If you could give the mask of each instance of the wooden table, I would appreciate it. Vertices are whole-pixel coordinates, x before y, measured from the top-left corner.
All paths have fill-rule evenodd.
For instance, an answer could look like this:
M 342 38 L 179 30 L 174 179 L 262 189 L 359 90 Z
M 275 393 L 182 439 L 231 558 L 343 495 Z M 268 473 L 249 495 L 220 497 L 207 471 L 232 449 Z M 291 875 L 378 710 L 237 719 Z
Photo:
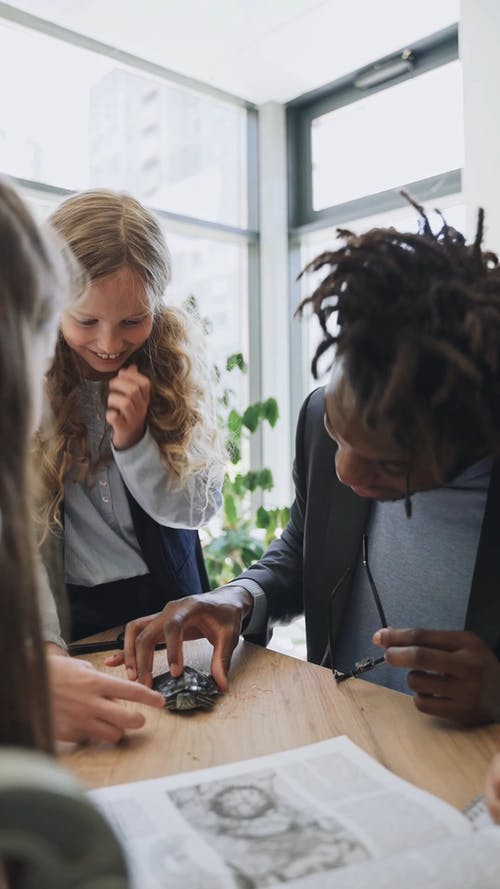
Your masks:
M 493 753 L 500 750 L 500 725 L 463 729 L 419 713 L 409 696 L 385 689 L 358 678 L 336 685 L 329 670 L 241 641 L 233 657 L 229 691 L 217 700 L 213 712 L 196 711 L 182 714 L 143 707 L 147 722 L 142 729 L 132 733 L 117 746 L 80 746 L 61 757 L 66 766 L 91 788 L 150 778 L 217 765 L 279 751 L 344 734 L 396 774 L 461 808 L 482 790 L 486 770 Z M 185 643 L 185 662 L 206 671 L 209 667 L 211 647 L 204 641 Z M 158 652 L 155 657 L 155 673 L 166 670 L 165 652 Z M 103 669 L 104 653 L 87 656 L 97 666 Z M 124 668 L 111 671 L 116 675 L 125 675 Z

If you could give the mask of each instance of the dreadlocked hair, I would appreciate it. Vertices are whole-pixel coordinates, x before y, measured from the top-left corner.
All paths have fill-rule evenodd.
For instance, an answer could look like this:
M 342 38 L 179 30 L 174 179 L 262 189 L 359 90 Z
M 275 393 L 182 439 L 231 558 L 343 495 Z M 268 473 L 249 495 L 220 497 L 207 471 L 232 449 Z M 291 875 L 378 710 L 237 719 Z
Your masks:
M 384 420 L 392 424 L 395 440 L 403 447 L 412 448 L 417 438 L 426 439 L 435 458 L 439 445 L 450 443 L 459 448 L 463 460 L 500 452 L 500 268 L 495 253 L 483 251 L 484 212 L 480 208 L 474 242 L 467 244 L 463 235 L 447 224 L 441 213 L 442 228 L 434 234 L 424 209 L 409 196 L 402 193 L 420 214 L 419 234 L 398 231 L 393 228 L 374 228 L 359 236 L 348 230 L 337 229 L 342 244 L 338 249 L 322 253 L 306 266 L 302 274 L 326 268 L 329 272 L 312 294 L 299 304 L 298 315 L 311 306 L 324 334 L 312 362 L 312 372 L 317 379 L 319 358 L 333 348 L 333 359 L 342 359 L 343 370 L 354 393 L 361 418 L 372 428 Z M 336 313 L 337 330 L 330 330 L 332 313 Z

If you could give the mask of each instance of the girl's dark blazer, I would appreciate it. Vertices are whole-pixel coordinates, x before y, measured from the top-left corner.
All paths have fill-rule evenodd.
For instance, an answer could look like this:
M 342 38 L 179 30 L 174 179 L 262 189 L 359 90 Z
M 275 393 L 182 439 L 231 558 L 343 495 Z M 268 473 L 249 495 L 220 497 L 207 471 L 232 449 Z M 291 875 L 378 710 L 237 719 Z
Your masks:
M 210 587 L 197 530 L 170 528 L 159 524 L 148 515 L 126 489 L 132 516 L 134 527 L 144 560 L 157 586 L 165 591 L 165 602 L 180 598 L 184 596 L 206 592 Z M 69 638 L 67 632 L 69 625 L 68 605 L 65 591 L 63 565 L 64 561 L 64 545 L 63 536 L 59 537 L 50 534 L 42 546 L 42 556 L 49 578 L 50 585 L 55 598 L 64 638 Z
M 128 498 L 135 530 L 142 554 L 152 576 L 158 585 L 165 588 L 165 602 L 185 596 L 205 592 L 210 588 L 198 532 L 196 530 L 172 528 L 161 525 L 151 518 L 139 505 L 127 490 Z
M 294 468 L 295 500 L 292 506 L 290 521 L 279 540 L 273 542 L 260 561 L 241 575 L 259 583 L 266 593 L 271 621 L 288 619 L 305 612 L 308 660 L 320 664 L 328 650 L 328 601 L 333 590 L 346 571 L 356 563 L 369 513 L 371 501 L 359 497 L 338 481 L 334 468 L 335 445 L 324 429 L 324 389 L 318 389 L 309 395 L 302 407 L 297 426 Z M 476 633 L 500 656 L 500 461 L 496 461 L 493 468 L 481 531 L 466 617 L 465 628 Z M 352 586 L 350 581 L 343 583 L 331 604 L 331 631 L 333 639 L 337 638 L 345 605 Z M 254 636 L 251 640 L 266 644 L 266 638 Z

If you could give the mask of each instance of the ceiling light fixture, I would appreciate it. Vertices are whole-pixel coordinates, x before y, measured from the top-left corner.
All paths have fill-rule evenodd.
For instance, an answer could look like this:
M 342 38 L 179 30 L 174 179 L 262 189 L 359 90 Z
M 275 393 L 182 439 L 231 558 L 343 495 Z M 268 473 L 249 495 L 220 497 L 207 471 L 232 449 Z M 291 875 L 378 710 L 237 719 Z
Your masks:
M 354 86 L 360 89 L 368 89 L 386 82 L 409 72 L 413 69 L 415 60 L 411 50 L 406 49 L 395 57 L 378 63 L 360 73 L 354 80 Z

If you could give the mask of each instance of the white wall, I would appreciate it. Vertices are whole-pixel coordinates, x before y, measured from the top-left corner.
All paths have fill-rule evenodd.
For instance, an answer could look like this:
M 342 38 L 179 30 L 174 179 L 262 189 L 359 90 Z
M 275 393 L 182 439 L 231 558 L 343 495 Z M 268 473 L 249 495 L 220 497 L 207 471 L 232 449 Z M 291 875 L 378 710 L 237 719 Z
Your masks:
M 483 245 L 500 253 L 500 54 L 499 49 L 500 27 L 500 0 L 461 0 L 461 15 L 459 36 L 464 85 L 464 117 L 465 139 L 464 190 L 469 238 L 474 234 L 478 207 L 482 206 L 486 213 L 486 231 Z

